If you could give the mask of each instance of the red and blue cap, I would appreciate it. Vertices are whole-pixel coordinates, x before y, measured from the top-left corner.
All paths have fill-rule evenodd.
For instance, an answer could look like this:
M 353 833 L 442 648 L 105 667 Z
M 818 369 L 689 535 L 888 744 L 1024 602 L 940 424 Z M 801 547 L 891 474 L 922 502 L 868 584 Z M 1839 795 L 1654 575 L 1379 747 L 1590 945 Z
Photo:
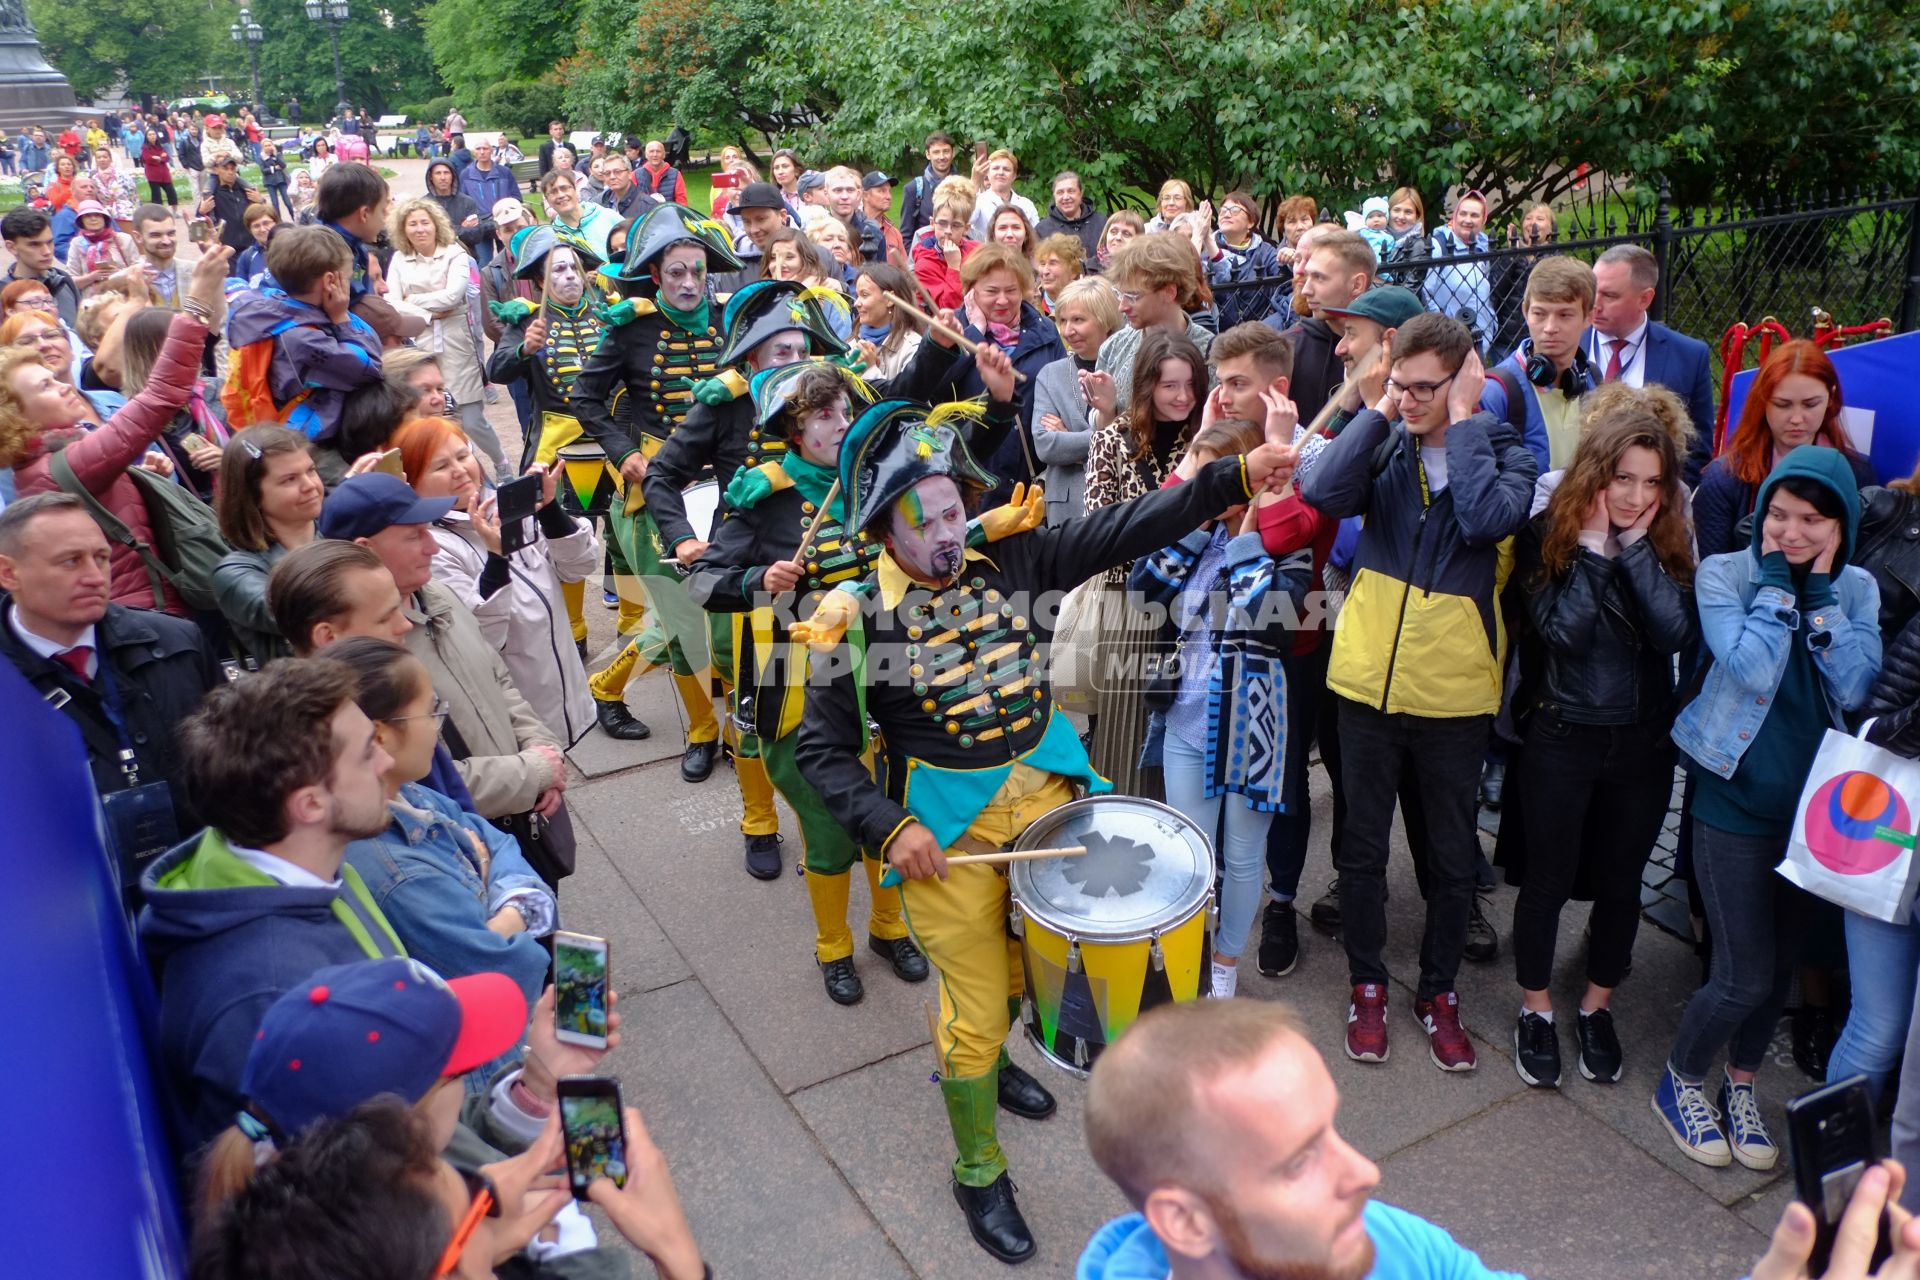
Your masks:
M 439 1080 L 455 1077 L 501 1056 L 519 1042 L 527 1026 L 528 1004 L 518 984 L 503 974 L 483 973 L 446 981 L 420 962 L 404 959 L 381 959 L 329 967 L 280 997 L 268 1010 L 249 1054 L 240 1086 L 255 1112 L 280 1135 L 291 1137 L 321 1118 L 338 1117 L 380 1094 L 395 1094 L 411 1105 L 418 1102 Z

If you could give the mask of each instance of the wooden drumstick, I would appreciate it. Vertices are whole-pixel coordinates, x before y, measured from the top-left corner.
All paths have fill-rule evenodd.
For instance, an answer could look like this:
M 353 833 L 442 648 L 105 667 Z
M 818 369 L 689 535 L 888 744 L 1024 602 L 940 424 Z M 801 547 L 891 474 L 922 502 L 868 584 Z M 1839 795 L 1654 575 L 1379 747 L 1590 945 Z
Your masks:
M 818 528 L 841 489 L 840 479 L 836 476 L 822 502 L 805 527 L 798 548 L 792 557 L 795 562 L 804 563 L 804 556 Z
M 1370 374 L 1381 358 L 1382 347 L 1376 346 L 1361 359 L 1359 366 L 1330 393 L 1326 402 L 1293 446 L 1297 450 L 1324 431 L 1339 408 L 1342 397 L 1365 374 Z M 1283 500 L 1294 491 L 1293 481 L 1289 479 L 1276 496 L 1275 501 Z
M 901 298 L 889 292 L 884 294 L 892 303 L 926 325 L 929 329 L 947 337 L 970 354 L 978 356 L 982 345 L 968 338 L 962 333 L 945 324 Z M 1028 380 L 1025 374 L 1015 369 L 1012 374 L 1017 382 L 1024 382 Z
M 1086 845 L 1030 850 L 1003 850 L 985 853 L 955 855 L 945 859 L 949 867 L 968 865 L 993 865 L 1044 858 L 1081 856 L 1089 852 Z M 882 887 L 894 887 L 905 879 L 890 865 L 881 878 Z

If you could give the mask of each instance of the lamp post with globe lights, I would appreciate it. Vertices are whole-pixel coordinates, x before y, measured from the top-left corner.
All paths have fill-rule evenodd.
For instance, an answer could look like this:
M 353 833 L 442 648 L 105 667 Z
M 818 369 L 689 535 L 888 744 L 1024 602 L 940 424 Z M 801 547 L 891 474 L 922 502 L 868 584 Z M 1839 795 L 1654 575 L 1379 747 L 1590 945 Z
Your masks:
M 230 36 L 234 42 L 245 45 L 249 53 L 251 72 L 253 110 L 257 115 L 262 111 L 259 65 L 259 47 L 264 39 L 264 28 L 253 19 L 249 8 L 243 7 L 239 11 L 238 20 L 229 27 Z
M 327 25 L 331 40 L 336 86 L 336 116 L 342 116 L 351 108 L 346 99 L 340 52 L 340 27 L 350 19 L 349 0 L 305 0 L 304 9 L 310 20 Z

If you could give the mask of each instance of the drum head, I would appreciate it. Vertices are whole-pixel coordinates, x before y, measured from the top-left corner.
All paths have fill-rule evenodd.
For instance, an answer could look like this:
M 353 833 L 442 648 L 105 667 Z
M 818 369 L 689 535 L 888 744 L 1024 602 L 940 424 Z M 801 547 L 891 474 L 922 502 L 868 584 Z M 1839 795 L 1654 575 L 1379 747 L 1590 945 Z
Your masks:
M 1209 837 L 1183 815 L 1166 805 L 1134 797 L 1094 796 L 1064 804 L 1033 823 L 1015 844 L 1017 849 L 1086 845 L 1086 855 L 1009 863 L 1012 896 L 1028 916 L 1060 932 L 1085 939 L 1115 941 L 1142 938 L 1180 922 L 1202 907 L 1213 887 L 1214 860 Z
M 720 506 L 720 485 L 715 481 L 705 481 L 689 486 L 682 491 L 688 521 L 696 537 L 705 540 L 711 539 Z

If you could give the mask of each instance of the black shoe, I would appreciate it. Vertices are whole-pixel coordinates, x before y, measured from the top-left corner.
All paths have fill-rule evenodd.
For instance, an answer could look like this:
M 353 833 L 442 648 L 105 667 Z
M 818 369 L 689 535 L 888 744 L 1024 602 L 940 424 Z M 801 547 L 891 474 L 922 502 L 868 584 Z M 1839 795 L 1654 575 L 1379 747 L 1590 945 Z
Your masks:
M 1831 1011 L 1826 1008 L 1801 1006 L 1790 1014 L 1792 1057 L 1796 1065 L 1812 1080 L 1823 1083 L 1826 1079 L 1829 1055 L 1836 1039 Z
M 1517 1020 L 1513 1037 L 1515 1052 L 1514 1064 L 1517 1074 L 1527 1085 L 1543 1088 L 1558 1088 L 1561 1074 L 1561 1060 L 1556 1026 L 1538 1014 L 1522 1011 Z
M 1037 1120 L 1053 1115 L 1057 1105 L 1054 1096 L 1024 1069 L 1009 1061 L 1000 1067 L 998 1085 L 998 1101 L 1000 1108 L 1023 1118 Z
M 1339 878 L 1329 881 L 1325 894 L 1311 905 L 1309 914 L 1310 922 L 1314 927 L 1331 932 L 1340 930 L 1341 924 L 1341 914 L 1339 888 Z
M 829 962 L 816 962 L 820 967 L 827 993 L 835 1003 L 846 1006 L 858 1003 L 864 998 L 864 986 L 849 956 Z
M 761 835 L 750 835 L 745 838 L 745 862 L 747 873 L 757 879 L 768 880 L 777 879 L 782 873 L 784 866 L 781 850 L 781 837 L 776 833 Z
M 650 727 L 632 714 L 623 701 L 595 699 L 596 714 L 599 725 L 608 736 L 622 740 L 641 740 L 649 737 L 651 733 Z
M 1497 812 L 1501 809 L 1507 765 L 1504 761 L 1495 760 L 1487 763 L 1484 770 L 1479 795 L 1481 805 L 1491 811 Z
M 1257 959 L 1258 970 L 1263 976 L 1274 977 L 1285 976 L 1295 969 L 1299 953 L 1299 944 L 1296 913 L 1291 902 L 1270 901 L 1265 909 Z
M 983 1249 L 1003 1263 L 1016 1264 L 1029 1260 L 1036 1252 L 1035 1242 L 1015 1200 L 1010 1175 L 1004 1173 L 987 1187 L 972 1187 L 953 1182 L 954 1196 L 965 1214 L 970 1232 Z
M 718 741 L 690 743 L 683 754 L 681 769 L 683 779 L 690 783 L 700 783 L 710 777 L 714 769 L 718 755 Z
M 870 950 L 886 959 L 889 963 L 897 977 L 906 982 L 915 983 L 927 980 L 930 971 L 927 959 L 910 938 L 891 940 L 883 939 L 870 935 L 869 942 Z
M 1579 1047 L 1579 1070 L 1585 1079 L 1600 1083 L 1615 1083 L 1621 1078 L 1623 1064 L 1623 1054 L 1609 1010 L 1602 1008 L 1589 1013 L 1581 1013 L 1576 1019 L 1576 1036 Z
M 589 661 L 587 640 L 583 638 L 575 642 L 576 651 L 583 665 Z
M 1487 962 L 1496 959 L 1499 949 L 1497 932 L 1486 916 L 1480 896 L 1475 894 L 1471 908 L 1463 954 L 1466 959 L 1477 962 Z

